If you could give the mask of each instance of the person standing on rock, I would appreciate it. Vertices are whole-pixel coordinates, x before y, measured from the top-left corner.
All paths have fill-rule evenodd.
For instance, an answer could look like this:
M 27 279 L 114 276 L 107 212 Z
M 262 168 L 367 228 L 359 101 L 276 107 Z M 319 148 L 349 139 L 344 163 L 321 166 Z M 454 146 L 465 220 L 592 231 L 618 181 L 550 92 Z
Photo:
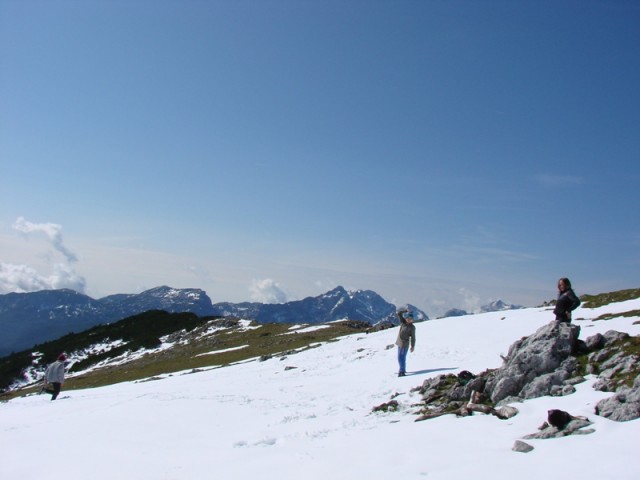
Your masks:
M 51 400 L 55 400 L 58 396 L 60 394 L 61 388 L 64 382 L 65 370 L 65 363 L 66 357 L 64 353 L 59 355 L 58 359 L 54 363 L 50 364 L 45 373 L 45 385 L 51 384 L 53 388 L 52 396 Z
M 581 304 L 580 300 L 573 290 L 569 278 L 560 278 L 558 282 L 558 296 L 554 310 L 555 318 L 556 321 L 570 323 L 572 319 L 572 311 L 576 309 Z
M 400 321 L 400 328 L 396 342 L 398 349 L 397 353 L 398 355 L 399 371 L 398 376 L 402 377 L 406 375 L 406 358 L 409 351 L 413 352 L 414 350 L 416 338 L 415 330 L 415 326 L 413 323 L 413 314 L 408 309 L 398 310 L 397 315 Z

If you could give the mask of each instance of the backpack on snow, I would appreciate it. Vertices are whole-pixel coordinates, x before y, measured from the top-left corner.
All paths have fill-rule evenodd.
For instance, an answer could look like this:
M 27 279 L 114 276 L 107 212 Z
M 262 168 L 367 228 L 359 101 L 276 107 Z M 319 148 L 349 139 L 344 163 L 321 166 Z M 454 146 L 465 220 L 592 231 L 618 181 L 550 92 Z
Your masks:
M 553 409 L 548 411 L 548 423 L 553 426 L 559 429 L 559 430 L 563 430 L 574 418 L 567 412 L 561 410 Z

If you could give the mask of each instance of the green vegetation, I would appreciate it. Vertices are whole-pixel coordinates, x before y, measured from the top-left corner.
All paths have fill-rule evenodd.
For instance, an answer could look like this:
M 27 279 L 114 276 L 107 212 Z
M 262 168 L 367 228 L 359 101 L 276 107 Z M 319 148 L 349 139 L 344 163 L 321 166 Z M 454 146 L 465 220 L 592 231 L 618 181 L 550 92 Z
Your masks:
M 97 344 L 122 340 L 127 342 L 107 352 L 96 354 L 74 365 L 64 386 L 65 390 L 103 386 L 126 381 L 137 381 L 166 374 L 218 367 L 251 359 L 266 359 L 276 356 L 283 356 L 314 347 L 321 343 L 332 341 L 342 336 L 368 330 L 371 326 L 365 322 L 347 321 L 332 323 L 313 331 L 292 333 L 290 324 L 254 324 L 248 329 L 240 328 L 240 320 L 233 318 L 203 318 L 187 313 L 169 313 L 162 311 L 151 311 L 113 324 L 96 327 L 79 334 L 71 334 L 52 342 L 36 346 L 33 350 L 43 354 L 41 364 L 45 365 L 55 360 L 60 352 L 81 352 Z M 7 387 L 34 361 L 30 350 L 0 359 L 0 386 Z M 160 346 L 160 338 L 167 336 L 174 346 L 165 350 L 153 351 L 120 365 L 97 366 L 100 361 L 115 358 L 126 353 Z M 3 399 L 34 392 L 37 388 L 33 386 L 17 391 L 4 393 Z M 91 371 L 75 376 L 71 374 L 96 366 Z
M 169 313 L 162 311 L 150 311 L 123 320 L 116 323 L 97 326 L 80 333 L 71 333 L 56 340 L 37 345 L 32 349 L 16 353 L 0 359 L 0 389 L 6 389 L 27 368 L 35 363 L 43 366 L 54 362 L 61 353 L 82 352 L 97 344 L 108 343 L 119 339 L 127 343 L 124 346 L 117 348 L 99 357 L 94 357 L 81 363 L 80 367 L 85 368 L 90 365 L 106 358 L 112 358 L 128 351 L 135 351 L 141 348 L 156 348 L 160 343 L 160 338 L 177 330 L 183 329 L 189 331 L 211 320 L 211 318 L 202 318 L 190 313 Z M 36 358 L 32 357 L 32 352 L 37 352 L 42 355 Z
M 586 308 L 595 308 L 607 305 L 611 303 L 621 302 L 640 298 L 640 288 L 630 289 L 613 292 L 594 295 L 581 295 L 580 297 L 583 303 L 582 306 Z
M 640 310 L 634 310 L 630 311 L 621 313 L 613 314 L 610 313 L 604 314 L 594 319 L 594 321 L 603 320 L 609 320 L 614 318 L 623 317 L 640 317 Z

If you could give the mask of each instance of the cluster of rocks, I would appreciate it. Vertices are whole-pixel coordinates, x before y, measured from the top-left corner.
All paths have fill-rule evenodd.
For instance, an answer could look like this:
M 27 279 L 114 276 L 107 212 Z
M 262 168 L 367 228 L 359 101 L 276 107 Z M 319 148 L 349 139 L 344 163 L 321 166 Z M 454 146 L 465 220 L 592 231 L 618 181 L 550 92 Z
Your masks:
M 544 422 L 539 428 L 537 433 L 527 435 L 522 438 L 527 439 L 540 439 L 559 438 L 565 436 L 576 434 L 584 435 L 594 433 L 595 429 L 587 429 L 586 427 L 593 423 L 587 418 L 579 416 L 573 416 L 567 412 L 561 410 L 553 409 L 548 411 L 548 421 Z M 516 440 L 512 448 L 515 452 L 527 453 L 533 450 L 533 446 L 521 440 Z
M 598 334 L 583 341 L 579 340 L 580 326 L 573 324 L 552 322 L 540 328 L 533 334 L 517 341 L 510 347 L 502 367 L 475 375 L 465 371 L 458 375 L 443 375 L 427 380 L 413 391 L 421 392 L 423 402 L 418 420 L 424 420 L 446 414 L 467 415 L 477 411 L 493 414 L 500 418 L 508 418 L 518 412 L 513 407 L 507 408 L 508 404 L 542 396 L 561 396 L 574 393 L 576 384 L 583 382 L 586 374 L 598 375 L 596 386 L 599 390 L 617 392 L 614 396 L 598 403 L 595 413 L 617 421 L 631 420 L 640 417 L 640 358 L 635 353 L 639 342 L 637 337 L 630 337 L 625 333 L 610 331 L 603 335 Z
M 602 335 L 597 335 L 589 339 L 598 348 L 588 355 L 589 362 L 586 368 L 587 373 L 598 375 L 598 379 L 594 385 L 595 390 L 616 393 L 612 396 L 599 402 L 595 409 L 595 414 L 617 421 L 626 421 L 640 418 L 640 356 L 634 352 L 640 352 L 640 337 L 631 337 L 625 333 L 610 331 Z

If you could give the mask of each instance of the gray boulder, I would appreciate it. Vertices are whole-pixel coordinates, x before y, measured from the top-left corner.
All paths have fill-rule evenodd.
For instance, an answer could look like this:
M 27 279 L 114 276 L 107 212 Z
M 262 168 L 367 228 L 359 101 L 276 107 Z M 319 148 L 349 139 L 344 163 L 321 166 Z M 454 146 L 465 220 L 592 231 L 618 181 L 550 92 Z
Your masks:
M 640 418 L 640 377 L 637 377 L 632 387 L 621 388 L 618 392 L 611 397 L 600 401 L 597 405 L 595 411 L 597 415 L 617 421 L 628 421 Z
M 613 330 L 608 330 L 610 331 L 605 332 L 604 336 L 605 338 L 605 345 L 610 345 L 608 344 L 614 343 L 618 341 L 627 339 L 630 337 L 628 333 L 624 332 L 621 332 Z
M 594 389 L 599 391 L 610 392 L 617 391 L 619 386 L 619 376 L 633 373 L 640 370 L 640 357 L 633 355 L 627 355 L 623 352 L 617 352 L 601 364 L 601 371 L 599 374 L 598 379 L 594 384 Z
M 533 335 L 523 338 L 516 342 L 510 347 L 504 366 L 494 372 L 487 382 L 484 391 L 495 404 L 508 396 L 514 396 L 524 398 L 532 398 L 549 394 L 553 386 L 562 385 L 563 381 L 571 377 L 577 368 L 577 363 L 571 355 L 575 349 L 580 331 L 580 327 L 576 325 L 556 322 L 554 321 L 538 329 Z
M 522 453 L 526 453 L 530 452 L 535 449 L 534 448 L 534 447 L 527 443 L 520 440 L 516 440 L 512 448 L 513 451 Z
M 605 336 L 599 333 L 587 338 L 585 342 L 588 349 L 592 351 L 603 348 L 605 344 Z
M 562 362 L 557 369 L 549 373 L 543 374 L 535 378 L 529 383 L 523 387 L 520 393 L 520 397 L 527 399 L 536 398 L 547 395 L 560 396 L 574 392 L 575 388 L 572 387 L 567 389 L 565 383 L 568 379 L 572 378 L 574 374 L 579 368 L 577 360 L 573 357 L 569 357 Z

